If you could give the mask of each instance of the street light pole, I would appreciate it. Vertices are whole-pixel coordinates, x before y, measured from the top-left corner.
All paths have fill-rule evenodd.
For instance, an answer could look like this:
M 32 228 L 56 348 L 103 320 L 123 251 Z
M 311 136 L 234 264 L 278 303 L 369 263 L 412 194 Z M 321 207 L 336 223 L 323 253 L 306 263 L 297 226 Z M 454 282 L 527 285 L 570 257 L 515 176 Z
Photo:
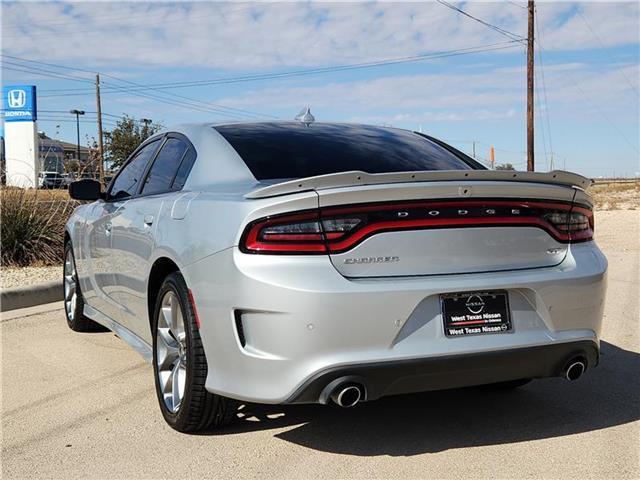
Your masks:
M 69 112 L 76 115 L 77 137 L 77 159 L 80 165 L 81 160 L 80 157 L 80 137 L 79 120 L 79 116 L 85 114 L 85 111 L 81 110 L 74 109 Z
M 141 117 L 140 122 L 144 124 L 144 128 L 142 133 L 145 134 L 148 130 L 149 126 L 152 122 L 152 120 L 147 118 L 142 118 Z

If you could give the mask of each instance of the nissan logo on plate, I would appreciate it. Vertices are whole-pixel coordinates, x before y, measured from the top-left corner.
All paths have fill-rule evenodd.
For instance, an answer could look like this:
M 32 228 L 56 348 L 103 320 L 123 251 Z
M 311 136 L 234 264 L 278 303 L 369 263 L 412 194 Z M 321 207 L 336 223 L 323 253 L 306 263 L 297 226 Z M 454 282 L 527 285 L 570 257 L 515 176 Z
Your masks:
M 466 306 L 469 311 L 473 314 L 479 314 L 484 310 L 485 304 L 481 297 L 477 295 L 471 295 L 466 302 Z

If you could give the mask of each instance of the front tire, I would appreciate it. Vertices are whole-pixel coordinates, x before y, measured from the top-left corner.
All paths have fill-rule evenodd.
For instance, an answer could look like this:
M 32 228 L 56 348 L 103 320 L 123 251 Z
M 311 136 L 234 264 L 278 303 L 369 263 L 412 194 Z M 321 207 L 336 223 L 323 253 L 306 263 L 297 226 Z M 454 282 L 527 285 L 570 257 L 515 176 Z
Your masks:
M 236 418 L 238 402 L 216 394 L 209 393 L 205 388 L 208 367 L 193 308 L 189 298 L 189 292 L 183 277 L 179 272 L 174 272 L 165 279 L 158 294 L 154 312 L 152 329 L 153 337 L 153 362 L 156 392 L 162 413 L 167 423 L 174 429 L 181 432 L 192 432 L 225 426 Z
M 63 273 L 64 303 L 67 322 L 70 329 L 77 332 L 96 332 L 106 330 L 102 326 L 85 316 L 83 312 L 84 308 L 84 300 L 81 292 L 77 274 L 76 265 L 71 242 L 69 241 L 65 244 L 64 255 Z

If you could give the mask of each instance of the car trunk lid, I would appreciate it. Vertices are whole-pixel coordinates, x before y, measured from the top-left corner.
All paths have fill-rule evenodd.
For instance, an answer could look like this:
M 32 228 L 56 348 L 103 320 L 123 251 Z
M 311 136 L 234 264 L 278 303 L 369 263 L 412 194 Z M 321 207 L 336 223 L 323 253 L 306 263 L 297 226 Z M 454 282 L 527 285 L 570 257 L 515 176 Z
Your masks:
M 382 184 L 318 189 L 321 220 L 326 229 L 336 220 L 367 223 L 359 231 L 345 240 L 327 238 L 332 264 L 345 277 L 382 277 L 472 273 L 548 267 L 562 263 L 567 253 L 568 244 L 556 236 L 539 218 L 570 207 L 577 190 L 565 185 L 528 182 L 486 181 L 446 181 Z

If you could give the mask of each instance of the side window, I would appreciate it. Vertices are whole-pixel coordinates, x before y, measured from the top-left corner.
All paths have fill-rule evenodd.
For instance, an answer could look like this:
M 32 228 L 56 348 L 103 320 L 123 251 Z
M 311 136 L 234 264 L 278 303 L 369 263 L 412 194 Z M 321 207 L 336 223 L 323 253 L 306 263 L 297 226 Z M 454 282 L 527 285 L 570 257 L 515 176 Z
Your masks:
M 137 152 L 133 158 L 124 166 L 115 179 L 109 194 L 109 199 L 125 199 L 135 195 L 147 165 L 149 161 L 153 156 L 159 144 L 159 140 L 155 140 L 147 145 Z
M 165 192 L 177 189 L 172 186 L 175 178 L 185 154 L 190 148 L 185 142 L 177 138 L 169 137 L 162 147 L 153 164 L 146 179 L 142 192 L 143 195 L 148 195 Z
M 179 168 L 176 175 L 172 188 L 175 190 L 180 190 L 184 185 L 196 158 L 196 154 L 193 148 L 190 147 L 185 154 L 182 160 Z

